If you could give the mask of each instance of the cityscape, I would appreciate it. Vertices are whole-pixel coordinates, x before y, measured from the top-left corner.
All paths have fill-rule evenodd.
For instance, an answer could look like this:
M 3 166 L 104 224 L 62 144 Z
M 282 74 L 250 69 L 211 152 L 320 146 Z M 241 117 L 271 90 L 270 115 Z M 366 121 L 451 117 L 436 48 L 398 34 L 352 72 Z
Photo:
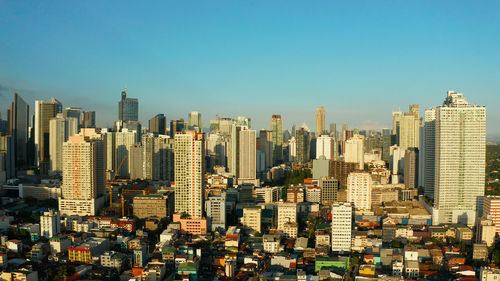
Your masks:
M 0 1 L 0 34 L 15 41 L 24 36 L 23 26 L 5 22 L 30 11 L 34 16 L 27 25 L 36 30 L 38 17 L 56 21 L 56 31 L 45 33 L 51 50 L 11 50 L 10 43 L 0 44 L 0 281 L 102 280 L 125 281 L 363 281 L 436 280 L 487 281 L 500 280 L 500 142 L 498 128 L 498 93 L 483 94 L 499 83 L 496 79 L 486 86 L 479 86 L 473 76 L 445 87 L 429 82 L 431 76 L 454 74 L 429 70 L 425 87 L 432 87 L 432 93 L 414 94 L 422 89 L 408 84 L 408 93 L 391 84 L 398 94 L 388 97 L 373 81 L 360 74 L 360 83 L 373 82 L 373 93 L 354 94 L 341 86 L 325 95 L 312 92 L 276 94 L 276 89 L 290 89 L 258 77 L 257 72 L 273 73 L 277 63 L 255 56 L 254 50 L 233 48 L 250 59 L 235 58 L 222 42 L 231 36 L 191 45 L 169 38 L 181 47 L 167 56 L 180 56 L 196 47 L 209 50 L 216 44 L 227 56 L 207 72 L 202 65 L 215 58 L 197 61 L 193 70 L 215 80 L 228 62 L 250 67 L 243 79 L 272 88 L 269 93 L 249 94 L 229 72 L 222 80 L 242 93 L 214 94 L 215 84 L 191 83 L 196 94 L 186 93 L 168 76 L 160 86 L 180 91 L 154 96 L 154 85 L 141 89 L 149 78 L 139 78 L 150 70 L 136 68 L 134 75 L 121 78 L 131 80 L 131 87 L 95 90 L 122 73 L 101 76 L 104 64 L 116 53 L 138 50 L 146 55 L 129 58 L 131 67 L 155 48 L 144 45 L 158 43 L 136 29 L 130 28 L 131 42 L 151 39 L 119 49 L 113 44 L 108 57 L 95 55 L 104 62 L 87 61 L 96 71 L 87 89 L 62 92 L 51 78 L 78 87 L 92 70 L 64 81 L 77 64 L 64 52 L 77 46 L 90 33 L 95 31 L 96 53 L 106 48 L 99 29 L 92 31 L 93 23 L 60 46 L 56 43 L 75 23 L 70 20 L 66 31 L 62 22 L 76 14 L 92 17 L 113 12 L 87 3 L 56 3 L 52 10 L 40 3 L 32 7 Z M 305 41 L 296 22 L 272 9 L 277 7 L 298 15 L 309 14 L 311 22 L 323 16 L 322 6 L 307 13 L 308 5 L 248 3 L 216 4 L 192 5 L 167 3 L 147 9 L 153 19 L 166 10 L 165 17 L 150 29 L 165 27 L 170 37 L 172 22 L 186 16 L 196 27 L 176 26 L 179 38 L 207 27 L 239 32 L 265 44 L 283 39 L 287 23 Z M 46 69 L 19 71 L 12 65 L 24 64 L 24 55 L 42 60 L 57 53 L 61 59 L 48 64 Z M 307 68 L 301 68 L 297 77 L 282 69 L 285 83 L 299 88 L 311 82 Z M 155 77 L 163 66 L 167 75 L 175 63 L 156 56 L 151 62 L 151 76 Z M 269 47 L 271 56 L 287 60 L 295 71 L 290 47 Z M 424 15 L 397 5 L 383 12 L 392 18 L 395 9 L 413 16 Z M 271 31 L 259 30 L 257 34 L 245 25 L 260 26 L 254 17 L 260 15 Z M 142 28 L 143 7 L 130 20 Z M 181 65 L 175 79 L 189 84 L 192 77 L 182 76 Z M 134 9 L 127 3 L 117 11 L 130 16 Z M 221 22 L 205 20 L 216 9 Z M 252 59 L 264 66 L 252 75 Z M 242 19 L 224 20 L 227 11 Z M 457 54 L 467 60 L 469 52 L 456 49 Z M 59 73 L 55 68 L 63 60 L 69 60 Z M 38 91 L 33 88 L 40 80 L 48 79 Z M 267 16 L 276 17 L 280 23 L 269 24 Z M 312 22 L 306 31 L 317 37 Z M 325 3 L 327 11 L 343 14 Z M 103 29 L 113 26 L 103 19 Z M 310 59 L 316 48 L 308 46 Z M 271 54 L 282 49 L 285 55 Z M 359 24 L 369 27 L 371 20 Z

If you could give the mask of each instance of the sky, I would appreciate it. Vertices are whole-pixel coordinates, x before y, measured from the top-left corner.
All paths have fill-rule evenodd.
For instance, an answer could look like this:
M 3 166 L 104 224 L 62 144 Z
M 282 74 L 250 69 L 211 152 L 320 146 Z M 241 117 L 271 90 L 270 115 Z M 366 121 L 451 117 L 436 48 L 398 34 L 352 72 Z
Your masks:
M 315 108 L 325 106 L 327 129 L 330 122 L 365 129 L 391 127 L 391 111 L 407 110 L 409 104 L 420 104 L 421 111 L 442 104 L 448 90 L 462 91 L 471 103 L 488 106 L 488 136 L 500 136 L 500 20 L 500 1 L 290 1 L 271 0 L 261 1 L 66 1 L 0 1 L 0 111 L 4 120 L 14 89 L 32 106 L 37 99 L 47 100 L 54 96 L 66 106 L 73 106 L 96 111 L 98 126 L 111 126 L 118 116 L 118 103 L 123 87 L 128 87 L 128 97 L 139 98 L 139 117 L 147 128 L 147 119 L 164 112 L 168 120 L 187 117 L 189 111 L 201 111 L 205 125 L 218 114 L 222 117 L 246 116 L 251 118 L 254 129 L 269 128 L 272 114 L 281 114 L 286 128 L 304 123 L 314 130 Z

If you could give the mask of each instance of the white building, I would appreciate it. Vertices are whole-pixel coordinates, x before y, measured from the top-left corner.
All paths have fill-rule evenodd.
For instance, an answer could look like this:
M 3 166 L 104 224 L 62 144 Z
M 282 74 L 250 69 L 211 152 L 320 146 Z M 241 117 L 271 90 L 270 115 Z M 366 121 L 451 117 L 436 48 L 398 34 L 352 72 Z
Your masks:
M 371 210 L 372 179 L 370 173 L 364 172 L 353 172 L 348 175 L 347 182 L 347 201 L 353 204 L 357 210 Z
M 246 207 L 244 208 L 243 209 L 243 216 L 241 220 L 242 225 L 246 226 L 248 228 L 260 233 L 261 232 L 262 210 L 260 207 Z
M 306 201 L 309 202 L 320 203 L 321 201 L 321 187 L 317 186 L 307 186 L 306 189 Z
M 293 203 L 282 203 L 278 205 L 278 216 L 277 229 L 280 230 L 284 230 L 285 223 L 292 222 L 297 222 L 297 204 Z
M 331 243 L 332 251 L 338 252 L 342 251 L 349 252 L 351 249 L 351 242 L 353 211 L 353 206 L 349 203 L 336 203 L 332 205 L 332 236 Z
M 270 203 L 279 201 L 280 189 L 279 187 L 260 187 L 262 188 L 257 188 L 254 190 L 255 196 L 255 202 L 258 203 Z
M 49 210 L 48 212 L 44 212 L 42 216 L 40 218 L 40 222 L 41 236 L 47 238 L 51 238 L 55 236 L 59 233 L 61 232 L 61 225 L 60 212 L 55 210 Z
M 487 267 L 482 267 L 480 272 L 480 276 L 479 280 L 482 281 L 495 281 L 500 280 L 500 269 L 495 269 Z
M 329 160 L 334 158 L 335 145 L 335 141 L 334 138 L 327 135 L 320 135 L 316 140 L 316 159 L 320 159 L 323 156 L 327 159 Z
M 433 224 L 450 223 L 460 223 L 474 226 L 479 205 L 478 200 L 484 196 L 485 176 L 486 136 L 486 108 L 468 103 L 461 93 L 449 91 L 446 99 L 442 106 L 436 108 L 435 149 L 435 173 Z
M 226 226 L 226 196 L 225 192 L 222 192 L 221 196 L 209 196 L 205 202 L 207 217 L 210 229 L 214 231 L 221 229 L 225 230 Z
M 345 141 L 344 161 L 348 163 L 358 163 L 359 165 L 359 169 L 364 169 L 364 137 L 360 135 L 355 135 L 350 139 Z

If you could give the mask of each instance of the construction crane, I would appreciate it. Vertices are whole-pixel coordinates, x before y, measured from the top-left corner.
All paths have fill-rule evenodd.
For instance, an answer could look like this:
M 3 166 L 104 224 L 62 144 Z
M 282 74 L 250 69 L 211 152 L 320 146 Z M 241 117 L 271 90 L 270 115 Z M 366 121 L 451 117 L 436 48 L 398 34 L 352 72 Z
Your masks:
M 110 179 L 112 180 L 107 182 L 107 185 L 109 189 L 110 203 L 110 210 L 112 207 L 113 200 L 112 197 L 112 184 L 115 180 L 115 179 L 122 167 L 124 163 L 127 158 L 127 154 L 125 154 L 120 163 L 118 168 L 113 177 L 114 178 Z

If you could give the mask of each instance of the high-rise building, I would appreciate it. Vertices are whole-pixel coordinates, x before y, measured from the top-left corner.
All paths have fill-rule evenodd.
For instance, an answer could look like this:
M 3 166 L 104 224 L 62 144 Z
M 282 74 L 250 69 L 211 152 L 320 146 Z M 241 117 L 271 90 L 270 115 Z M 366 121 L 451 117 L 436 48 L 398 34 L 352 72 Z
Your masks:
M 296 161 L 303 164 L 309 162 L 310 142 L 310 138 L 309 131 L 308 131 L 303 127 L 301 127 L 296 133 Z
M 351 251 L 351 241 L 353 212 L 353 208 L 351 203 L 336 203 L 332 205 L 332 245 L 332 251 L 337 252 L 347 252 Z
M 360 135 L 354 135 L 353 137 L 345 141 L 344 157 L 344 161 L 350 163 L 357 163 L 359 164 L 359 168 L 360 170 L 364 169 L 364 137 Z
M 419 152 L 417 148 L 409 148 L 409 149 L 405 151 L 404 162 L 404 183 L 406 188 L 408 189 L 417 188 L 418 186 L 418 158 Z
M 357 210 L 371 210 L 372 179 L 370 173 L 366 172 L 353 172 L 348 175 L 347 181 L 347 201 L 353 204 Z
M 464 96 L 460 93 L 449 91 L 446 99 L 442 106 L 436 108 L 435 141 L 435 174 L 434 197 L 433 223 L 458 223 L 474 225 L 479 205 L 479 200 L 484 196 L 485 176 L 486 136 L 486 107 L 469 104 Z
M 338 179 L 341 186 L 346 187 L 347 185 L 347 181 L 348 175 L 352 172 L 359 170 L 359 164 L 355 163 L 350 163 L 343 161 L 334 160 L 330 160 L 329 171 L 329 176 Z
M 72 107 L 68 107 L 63 110 L 63 117 L 67 119 L 70 118 L 75 118 L 78 120 L 77 123 L 79 127 L 81 123 L 82 113 L 82 112 L 81 108 Z
M 183 118 L 182 118 L 178 120 L 171 120 L 170 125 L 170 129 L 169 133 L 171 138 L 173 139 L 178 132 L 182 132 L 181 133 L 185 131 L 185 123 Z
M 247 129 L 239 132 L 239 168 L 238 179 L 256 179 L 256 131 Z
M 49 169 L 52 171 L 62 171 L 63 165 L 62 158 L 63 144 L 68 138 L 68 123 L 66 119 L 61 114 L 57 114 L 57 116 L 49 121 L 49 145 L 50 165 Z
M 58 101 L 53 98 L 47 102 L 39 100 L 35 101 L 35 117 L 34 122 L 35 136 L 34 140 L 35 148 L 36 162 L 40 167 L 40 171 L 42 175 L 46 175 L 48 171 L 49 167 L 49 151 L 50 143 L 49 145 L 50 137 L 49 139 L 50 127 L 50 119 L 54 118 L 57 114 L 62 112 L 62 104 Z
M 423 190 L 426 197 L 433 199 L 434 197 L 435 171 L 436 158 L 435 157 L 436 141 L 435 143 L 436 133 L 435 129 L 436 121 L 436 109 L 425 110 L 425 121 L 424 125 L 422 129 L 422 133 L 421 150 L 419 160 L 421 173 L 420 174 L 420 185 Z
M 315 134 L 317 138 L 325 132 L 325 110 L 323 106 L 319 106 L 316 110 L 316 129 Z
M 268 169 L 272 167 L 273 163 L 273 146 L 272 131 L 264 130 L 266 129 L 261 129 L 259 135 L 259 145 L 258 150 L 259 150 L 265 153 L 265 165 L 266 169 Z
M 337 179 L 328 177 L 324 177 L 320 179 L 319 180 L 319 185 L 321 192 L 321 202 L 323 205 L 327 205 L 338 202 L 338 196 L 339 182 Z
M 261 226 L 262 218 L 262 210 L 260 207 L 254 206 L 256 207 L 244 207 L 243 210 L 243 216 L 241 220 L 242 225 L 256 232 L 262 232 Z
M 484 199 L 483 213 L 483 217 L 488 218 L 490 218 L 493 222 L 495 226 L 497 235 L 500 235 L 500 196 L 485 196 Z
M 138 121 L 138 99 L 136 98 L 128 98 L 127 95 L 127 88 L 125 88 L 121 95 L 121 99 L 119 102 L 119 113 L 118 120 L 121 120 L 125 122 L 132 121 Z
M 68 141 L 63 144 L 63 171 L 62 196 L 59 200 L 59 209 L 62 215 L 95 215 L 102 203 L 99 199 L 103 195 L 105 186 L 104 167 L 104 150 L 102 141 L 91 139 L 87 136 L 71 136 Z
M 337 130 L 336 123 L 330 123 L 330 134 L 328 134 L 336 140 L 338 139 L 337 132 Z
M 393 132 L 397 137 L 397 144 L 404 150 L 413 147 L 419 148 L 420 128 L 422 124 L 422 120 L 419 115 L 419 105 L 415 104 L 409 106 L 409 112 L 403 114 L 402 112 L 393 112 Z
M 166 134 L 166 118 L 164 114 L 157 114 L 157 115 L 150 119 L 149 122 L 149 132 L 155 134 L 159 134 L 163 135 Z
M 143 165 L 145 165 L 144 158 L 144 147 L 141 143 L 136 143 L 130 147 L 129 155 L 130 161 L 130 179 L 144 179 L 143 172 Z
M 335 151 L 335 138 L 327 135 L 320 135 L 316 140 L 316 159 L 320 159 L 322 157 L 329 160 L 334 159 Z
M 96 126 L 96 112 L 94 111 L 84 111 L 82 115 L 81 126 L 83 128 L 95 128 Z
M 118 176 L 124 178 L 130 178 L 130 173 L 129 164 L 131 160 L 128 154 L 132 146 L 136 143 L 137 135 L 137 131 L 130 131 L 127 129 L 122 129 L 121 131 L 114 134 L 115 136 L 115 169 L 119 168 L 122 161 L 124 162 L 118 172 Z M 125 156 L 127 158 L 124 160 Z
M 282 122 L 281 115 L 272 115 L 271 124 L 272 137 L 273 145 L 273 158 L 274 164 L 278 164 L 282 162 L 283 160 L 283 135 Z
M 220 196 L 209 196 L 205 202 L 206 208 L 207 217 L 209 226 L 212 231 L 222 230 L 226 230 L 226 193 L 222 192 Z
M 297 161 L 297 144 L 296 137 L 292 137 L 289 141 L 288 146 L 288 160 L 289 162 L 293 162 Z
M 185 213 L 193 219 L 202 219 L 203 209 L 203 188 L 204 160 L 204 137 L 203 133 L 197 133 L 193 131 L 188 131 L 183 134 L 179 133 L 175 135 L 175 213 Z
M 188 130 L 193 130 L 197 132 L 203 132 L 202 117 L 201 113 L 196 111 L 193 111 L 189 113 L 188 118 Z
M 60 213 L 57 211 L 52 209 L 47 212 L 44 212 L 42 216 L 40 216 L 40 231 L 41 236 L 47 238 L 51 238 L 55 236 L 59 233 L 61 232 L 61 224 Z

